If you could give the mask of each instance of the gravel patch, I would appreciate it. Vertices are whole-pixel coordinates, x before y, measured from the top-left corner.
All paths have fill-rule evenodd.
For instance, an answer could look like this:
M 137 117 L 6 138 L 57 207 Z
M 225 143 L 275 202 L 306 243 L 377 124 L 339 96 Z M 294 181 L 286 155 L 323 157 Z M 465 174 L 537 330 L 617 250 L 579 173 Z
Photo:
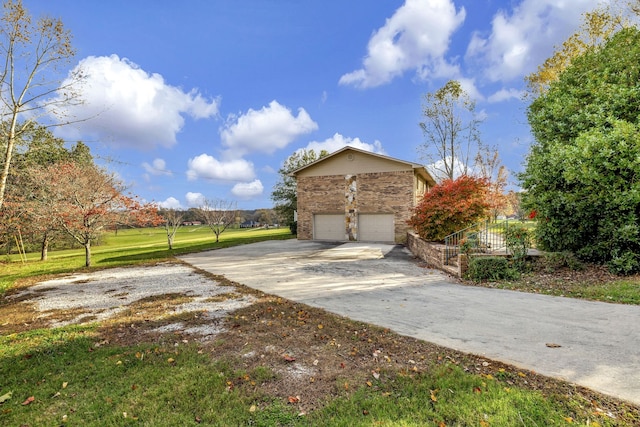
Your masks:
M 149 266 L 109 269 L 87 273 L 81 273 L 41 282 L 7 298 L 12 299 L 28 299 L 35 304 L 42 317 L 46 319 L 59 310 L 78 310 L 79 314 L 69 320 L 51 322 L 52 327 L 83 323 L 83 319 L 90 318 L 91 322 L 106 320 L 115 316 L 132 304 L 146 298 L 168 294 L 183 294 L 191 298 L 189 302 L 168 307 L 168 315 L 196 311 L 212 321 L 226 316 L 229 312 L 252 304 L 255 299 L 249 295 L 231 299 L 217 298 L 214 302 L 208 299 L 231 292 L 229 286 L 224 286 L 212 279 L 200 274 L 194 268 L 181 264 L 166 264 Z M 165 326 L 169 332 L 178 330 L 200 335 L 213 335 L 222 331 L 213 321 L 211 326 L 201 326 L 193 328 L 186 328 L 180 323 Z

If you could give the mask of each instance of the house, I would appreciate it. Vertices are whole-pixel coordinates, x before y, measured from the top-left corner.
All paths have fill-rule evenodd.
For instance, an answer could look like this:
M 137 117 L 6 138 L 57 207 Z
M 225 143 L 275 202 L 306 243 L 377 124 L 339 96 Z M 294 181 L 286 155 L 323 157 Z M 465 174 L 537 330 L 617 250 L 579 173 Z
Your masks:
M 425 192 L 435 184 L 434 180 L 422 165 L 377 154 L 350 147 L 346 147 L 292 172 L 297 182 L 297 235 L 300 240 L 362 241 L 403 243 L 406 239 L 406 234 L 409 228 L 406 222 L 412 214 L 412 210 Z

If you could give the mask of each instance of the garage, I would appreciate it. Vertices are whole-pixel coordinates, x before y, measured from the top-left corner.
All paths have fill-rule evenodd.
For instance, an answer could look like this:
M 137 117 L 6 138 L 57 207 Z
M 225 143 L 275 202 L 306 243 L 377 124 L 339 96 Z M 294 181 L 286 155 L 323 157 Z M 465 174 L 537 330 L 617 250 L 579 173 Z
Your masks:
M 315 214 L 314 217 L 313 238 L 316 240 L 321 240 L 344 241 L 346 237 L 346 233 L 345 218 L 344 214 Z
M 395 242 L 394 214 L 360 214 L 358 217 L 358 241 L 379 242 Z

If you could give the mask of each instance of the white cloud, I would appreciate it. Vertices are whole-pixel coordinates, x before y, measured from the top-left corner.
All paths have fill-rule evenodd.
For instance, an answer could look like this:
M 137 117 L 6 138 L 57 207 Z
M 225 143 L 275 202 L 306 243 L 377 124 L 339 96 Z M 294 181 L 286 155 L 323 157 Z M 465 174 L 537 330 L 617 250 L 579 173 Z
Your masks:
M 330 153 L 334 152 L 346 146 L 350 146 L 355 148 L 380 154 L 385 154 L 385 152 L 380 141 L 376 140 L 373 144 L 366 143 L 357 138 L 346 137 L 336 132 L 332 137 L 322 141 L 311 141 L 306 147 L 307 150 L 311 149 L 317 152 L 324 150 L 328 151 Z
M 507 89 L 504 88 L 493 94 L 488 97 L 488 101 L 491 103 L 496 103 L 510 100 L 511 99 L 522 99 L 524 95 L 524 91 L 518 90 L 513 88 Z
M 228 161 L 220 161 L 210 155 L 202 154 L 193 158 L 188 161 L 188 167 L 187 176 L 188 180 L 205 179 L 212 180 L 235 181 L 251 181 L 255 176 L 254 167 L 252 163 L 242 159 L 236 159 Z
M 157 158 L 153 160 L 152 165 L 146 162 L 142 163 L 142 166 L 148 174 L 156 176 L 161 175 L 166 175 L 170 176 L 173 175 L 172 171 L 166 169 L 166 163 L 162 158 Z
M 441 74 L 438 68 L 448 66 L 443 59 L 449 46 L 451 34 L 463 23 L 466 13 L 463 7 L 457 13 L 453 0 L 406 0 L 405 4 L 396 10 L 392 17 L 387 19 L 385 25 L 374 32 L 368 43 L 367 54 L 363 61 L 363 68 L 344 75 L 340 78 L 339 83 L 345 85 L 353 85 L 360 88 L 375 87 L 389 82 L 394 78 L 401 75 L 408 70 L 414 70 L 423 79 L 434 73 Z
M 492 81 L 509 81 L 535 71 L 537 66 L 553 53 L 553 47 L 559 45 L 578 28 L 583 13 L 607 2 L 595 0 L 524 0 L 510 12 L 501 9 L 493 18 L 491 35 L 485 36 L 475 33 L 467 49 L 467 60 L 477 59 L 485 68 L 485 75 Z
M 262 185 L 261 181 L 256 179 L 252 182 L 246 183 L 239 183 L 235 184 L 231 191 L 232 194 L 239 198 L 248 199 L 262 194 L 264 190 L 263 183 Z
M 180 203 L 177 199 L 173 197 L 169 197 L 164 201 L 157 204 L 162 208 L 169 209 L 183 209 L 182 205 Z
M 188 192 L 185 196 L 185 199 L 188 207 L 198 207 L 202 205 L 204 203 L 205 199 L 204 195 L 201 193 Z
M 116 55 L 98 57 L 92 56 L 82 59 L 73 71 L 81 70 L 88 78 L 82 89 L 84 104 L 69 107 L 66 113 L 72 117 L 89 119 L 76 123 L 71 127 L 76 137 L 84 136 L 98 139 L 113 146 L 149 149 L 159 146 L 170 147 L 176 143 L 176 135 L 184 126 L 184 116 L 188 115 L 195 119 L 210 118 L 218 115 L 219 99 L 206 99 L 195 89 L 187 93 L 177 87 L 167 84 L 161 75 L 148 73 L 126 58 L 120 58 Z
M 318 125 L 314 122 L 303 108 L 299 108 L 297 117 L 293 115 L 289 109 L 274 100 L 268 105 L 259 110 L 249 109 L 246 113 L 239 116 L 230 116 L 227 124 L 220 130 L 221 140 L 228 149 L 226 155 L 230 158 L 238 158 L 253 152 L 261 152 L 270 154 L 277 150 L 285 147 L 299 136 L 309 133 L 318 129 Z

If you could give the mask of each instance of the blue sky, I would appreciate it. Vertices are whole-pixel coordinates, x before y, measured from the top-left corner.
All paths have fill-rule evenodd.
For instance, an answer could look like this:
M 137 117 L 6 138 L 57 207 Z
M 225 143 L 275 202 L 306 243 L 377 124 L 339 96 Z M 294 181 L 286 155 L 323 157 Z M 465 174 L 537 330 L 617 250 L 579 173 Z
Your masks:
M 33 16 L 49 15 L 61 19 L 72 34 L 77 56 L 69 68 L 82 67 L 90 77 L 84 88 L 84 104 L 69 111 L 73 116 L 95 118 L 55 131 L 68 141 L 84 140 L 98 157 L 111 159 L 109 166 L 139 197 L 170 207 L 195 207 L 203 197 L 236 200 L 241 209 L 272 207 L 270 194 L 284 160 L 300 147 L 333 151 L 347 144 L 401 159 L 423 163 L 417 148 L 425 141 L 418 123 L 422 120 L 421 105 L 424 94 L 437 90 L 451 79 L 458 79 L 477 102 L 477 109 L 485 118 L 481 128 L 484 143 L 498 146 L 503 163 L 512 173 L 521 170 L 531 139 L 525 115 L 526 105 L 520 100 L 524 76 L 537 68 L 579 25 L 581 14 L 602 4 L 596 0 L 194 0 L 180 2 L 165 0 L 120 0 L 98 1 L 60 0 L 22 0 Z

